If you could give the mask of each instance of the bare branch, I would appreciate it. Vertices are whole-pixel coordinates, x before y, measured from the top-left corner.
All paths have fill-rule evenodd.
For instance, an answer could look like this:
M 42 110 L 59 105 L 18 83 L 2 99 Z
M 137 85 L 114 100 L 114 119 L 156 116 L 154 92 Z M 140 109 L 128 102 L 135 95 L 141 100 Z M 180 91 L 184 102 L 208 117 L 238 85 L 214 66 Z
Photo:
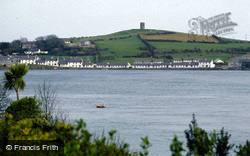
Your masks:
M 9 97 L 8 99 L 8 97 L 10 93 L 7 89 L 3 88 L 5 87 L 1 85 L 3 84 L 0 84 L 0 116 L 1 118 L 2 114 L 4 114 L 7 107 L 12 101 Z
M 66 122 L 67 118 L 67 114 L 62 110 L 59 108 L 58 103 L 56 88 L 53 86 L 53 82 L 49 80 L 45 79 L 42 84 L 38 84 L 35 91 L 37 97 L 41 102 L 41 109 L 43 110 L 45 115 L 45 119 L 49 121 L 54 124 L 58 122 Z

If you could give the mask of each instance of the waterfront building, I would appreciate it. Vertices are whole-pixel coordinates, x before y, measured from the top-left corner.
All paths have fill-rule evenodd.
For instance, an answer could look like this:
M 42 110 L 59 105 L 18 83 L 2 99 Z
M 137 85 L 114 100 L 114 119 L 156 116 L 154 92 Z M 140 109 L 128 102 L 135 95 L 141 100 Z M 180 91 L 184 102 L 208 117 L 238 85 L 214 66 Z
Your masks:
M 37 60 L 36 63 L 36 65 L 45 65 L 45 60 Z
M 58 66 L 61 67 L 69 67 L 68 64 L 68 62 L 64 60 L 60 60 L 58 63 Z
M 214 60 L 214 63 L 217 64 L 224 64 L 224 61 L 218 58 Z
M 83 68 L 94 68 L 94 64 L 92 63 L 83 63 Z
M 77 59 L 75 60 L 69 60 L 67 61 L 68 65 L 68 67 L 81 68 L 83 67 L 83 63 L 82 59 Z
M 27 55 L 28 56 L 21 56 L 17 58 L 18 62 L 18 63 L 23 64 L 29 65 L 30 64 L 36 64 L 36 61 L 39 60 L 39 57 L 35 56 L 31 56 Z
M 59 59 L 57 57 L 56 59 L 52 58 L 45 58 L 45 65 L 48 66 L 58 66 Z
M 214 68 L 215 66 L 214 62 L 212 61 L 214 60 L 200 59 L 196 59 L 190 58 L 192 59 L 186 59 L 185 58 L 181 59 L 173 60 L 173 63 L 182 63 L 182 65 L 176 65 L 181 68 L 185 66 L 186 67 L 190 65 L 187 64 L 185 63 L 198 63 L 198 68 Z M 197 66 L 195 64 L 193 65 Z
M 96 68 L 110 68 L 114 69 L 117 68 L 115 69 L 122 68 L 129 68 L 132 66 L 128 63 L 98 63 L 96 66 Z
M 163 60 L 136 60 L 135 59 L 134 64 L 150 64 L 155 63 L 159 64 L 164 63 Z

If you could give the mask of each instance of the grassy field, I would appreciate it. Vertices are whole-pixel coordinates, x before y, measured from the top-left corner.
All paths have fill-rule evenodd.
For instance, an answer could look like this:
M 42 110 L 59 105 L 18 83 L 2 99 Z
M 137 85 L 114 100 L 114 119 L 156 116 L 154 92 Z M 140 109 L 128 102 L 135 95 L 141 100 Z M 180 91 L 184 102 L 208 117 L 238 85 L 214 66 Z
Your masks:
M 94 36 L 88 37 L 77 39 L 74 41 L 77 42 L 83 40 L 91 40 L 104 39 L 104 40 L 112 38 L 116 38 L 128 36 L 132 35 L 133 36 L 137 36 L 139 34 L 146 34 L 153 33 L 168 32 L 168 31 L 159 30 L 149 29 L 143 29 L 145 30 L 137 29 L 129 29 L 131 30 L 126 30 L 117 32 L 110 34 L 98 36 Z
M 246 48 L 250 47 L 250 43 L 235 43 L 221 44 L 203 43 L 196 43 L 178 42 L 149 42 L 149 43 L 160 51 L 171 51 L 173 49 L 178 50 L 191 49 L 195 49 L 195 48 L 203 50 L 208 50 L 212 49 L 217 50 L 215 49 L 221 50 L 225 50 L 229 48 L 238 48 L 243 47 L 241 48 Z
M 192 41 L 195 40 L 197 42 L 213 42 L 218 43 L 219 41 L 213 37 L 211 36 L 196 35 L 192 35 L 181 33 L 175 33 L 173 34 L 169 34 L 153 35 L 141 35 L 141 38 L 147 40 L 174 40 L 184 42 Z
M 148 29 L 144 30 L 136 29 L 131 29 L 110 34 L 106 35 L 90 37 L 80 38 L 75 38 L 74 42 L 77 43 L 82 40 L 93 40 L 98 46 L 101 54 L 100 59 L 104 62 L 127 62 L 132 63 L 137 60 L 142 58 L 133 57 L 139 55 L 144 52 L 151 54 L 150 53 L 147 47 L 137 36 L 140 35 L 143 39 L 148 40 L 149 44 L 156 48 L 156 52 L 168 52 L 173 50 L 179 52 L 175 54 L 170 54 L 174 59 L 185 58 L 193 58 L 214 59 L 219 58 L 225 61 L 230 59 L 231 54 L 218 52 L 213 52 L 207 53 L 204 51 L 213 49 L 214 51 L 219 50 L 225 51 L 231 48 L 246 48 L 250 47 L 250 43 L 242 41 L 223 38 L 219 38 L 223 41 L 237 42 L 239 43 L 233 43 L 221 44 L 213 37 L 197 35 L 190 36 L 190 35 L 184 33 L 174 32 L 162 30 L 156 30 Z M 201 49 L 201 53 L 180 53 L 181 51 L 186 49 L 189 50 Z M 166 57 L 168 54 L 161 53 L 154 55 L 165 61 L 169 61 Z M 194 40 L 197 42 L 212 42 L 210 43 L 201 43 L 187 42 Z M 166 40 L 178 41 L 182 42 L 166 42 Z M 88 58 L 93 62 L 95 56 Z M 152 59 L 151 57 L 142 59 Z M 163 40 L 158 42 L 157 40 Z M 217 43 L 211 43 L 215 41 Z
M 114 56 L 118 58 L 120 58 L 124 56 L 134 56 L 143 52 L 145 52 L 138 49 L 141 47 L 146 47 L 142 42 L 141 40 L 140 40 L 135 36 L 132 37 L 123 39 L 112 40 L 96 41 L 96 44 L 98 44 L 100 51 L 103 56 Z

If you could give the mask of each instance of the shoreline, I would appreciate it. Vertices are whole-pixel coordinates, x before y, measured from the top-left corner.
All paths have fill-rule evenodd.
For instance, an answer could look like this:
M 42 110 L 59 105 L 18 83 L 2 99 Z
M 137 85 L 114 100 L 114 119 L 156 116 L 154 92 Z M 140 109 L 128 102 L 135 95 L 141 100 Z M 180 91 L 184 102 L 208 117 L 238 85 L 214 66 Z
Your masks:
M 250 69 L 243 69 L 239 68 L 235 69 L 231 68 L 226 69 L 224 68 L 74 68 L 60 67 L 44 66 L 36 66 L 38 67 L 33 66 L 29 68 L 31 69 L 29 70 L 236 70 L 249 71 Z M 8 67 L 0 66 L 0 70 L 7 70 L 10 68 Z

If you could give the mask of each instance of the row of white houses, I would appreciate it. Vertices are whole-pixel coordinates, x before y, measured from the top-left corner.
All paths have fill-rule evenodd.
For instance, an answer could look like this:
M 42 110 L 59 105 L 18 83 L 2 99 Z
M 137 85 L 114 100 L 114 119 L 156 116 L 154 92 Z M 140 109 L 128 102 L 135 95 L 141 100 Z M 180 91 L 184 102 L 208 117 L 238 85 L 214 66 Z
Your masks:
M 142 69 L 147 68 L 185 68 L 214 68 L 215 66 L 213 60 L 195 59 L 182 59 L 178 60 L 172 60 L 174 61 L 169 63 L 165 63 L 162 61 L 157 60 L 145 61 L 141 61 L 139 60 L 134 62 L 134 65 L 133 63 L 132 68 L 138 68 Z
M 216 66 L 210 62 L 206 61 L 203 62 L 189 62 L 171 63 L 159 63 L 141 64 L 134 64 L 130 65 L 129 63 L 100 63 L 96 65 L 96 68 L 108 68 L 112 69 L 117 68 L 126 68 L 143 69 L 155 69 L 174 68 L 190 69 L 199 68 L 213 68 Z
M 39 57 L 35 56 L 26 56 L 18 58 L 18 63 L 23 64 L 30 65 L 28 64 L 39 65 L 49 66 L 60 67 L 64 67 L 81 68 L 94 68 L 94 64 L 89 61 L 90 60 L 85 60 L 77 58 L 76 58 L 69 60 L 60 60 L 57 58 L 50 58 L 40 59 Z
M 93 68 L 94 66 L 95 65 L 88 60 L 79 59 L 67 60 L 52 59 L 54 58 L 51 59 L 39 60 L 35 63 L 38 65 L 52 66 L 57 67 L 62 67 L 79 68 Z
M 59 60 L 58 58 L 54 58 L 40 59 L 39 57 L 35 56 L 26 56 L 24 57 L 20 57 L 19 59 L 19 63 L 24 64 L 44 65 L 45 66 L 63 67 L 82 68 L 96 68 L 103 69 L 101 68 L 114 69 L 132 68 L 137 69 L 144 69 L 165 68 L 191 68 L 189 69 L 196 68 L 214 68 L 215 66 L 213 60 L 193 59 L 188 59 L 174 60 L 173 62 L 167 63 L 162 62 L 164 61 L 158 60 L 136 60 L 132 65 L 129 63 L 100 63 L 94 64 L 87 60 L 76 58 L 69 60 Z

